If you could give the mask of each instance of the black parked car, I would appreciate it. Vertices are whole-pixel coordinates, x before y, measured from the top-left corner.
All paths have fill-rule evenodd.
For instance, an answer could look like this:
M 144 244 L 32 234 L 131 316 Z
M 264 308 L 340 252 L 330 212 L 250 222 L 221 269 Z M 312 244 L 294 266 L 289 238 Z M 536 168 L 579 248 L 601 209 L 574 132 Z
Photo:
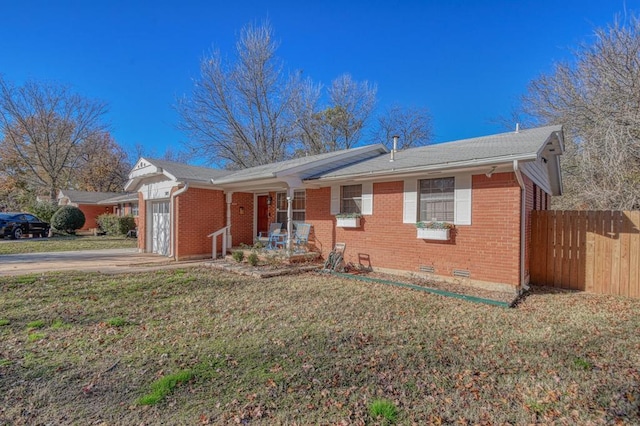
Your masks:
M 13 239 L 17 239 L 21 238 L 25 235 L 30 234 L 34 237 L 47 237 L 49 232 L 50 225 L 31 214 L 27 213 L 0 213 L 0 238 L 9 237 Z

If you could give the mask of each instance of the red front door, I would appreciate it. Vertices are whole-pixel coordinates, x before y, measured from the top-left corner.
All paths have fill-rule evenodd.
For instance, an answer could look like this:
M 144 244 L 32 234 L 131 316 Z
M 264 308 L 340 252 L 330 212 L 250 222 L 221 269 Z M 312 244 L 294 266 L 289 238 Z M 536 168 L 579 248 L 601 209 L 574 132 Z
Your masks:
M 261 195 L 257 197 L 257 230 L 258 234 L 262 232 L 266 235 L 269 229 L 269 207 L 267 201 L 269 197 L 265 195 Z

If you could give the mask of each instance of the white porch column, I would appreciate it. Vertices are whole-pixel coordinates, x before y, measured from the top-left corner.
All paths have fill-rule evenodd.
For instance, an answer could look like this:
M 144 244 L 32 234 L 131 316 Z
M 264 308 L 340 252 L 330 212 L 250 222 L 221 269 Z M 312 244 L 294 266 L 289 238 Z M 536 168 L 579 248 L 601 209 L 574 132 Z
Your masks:
M 289 188 L 287 191 L 287 249 L 290 250 L 292 249 L 293 233 L 293 229 L 292 216 L 293 210 L 292 206 L 294 197 L 295 196 L 295 192 L 293 188 Z
M 226 254 L 226 250 L 232 247 L 231 218 L 231 211 L 232 199 L 233 191 L 231 191 L 226 193 L 226 225 L 228 226 L 227 231 L 227 247 L 224 248 L 225 252 L 223 255 Z

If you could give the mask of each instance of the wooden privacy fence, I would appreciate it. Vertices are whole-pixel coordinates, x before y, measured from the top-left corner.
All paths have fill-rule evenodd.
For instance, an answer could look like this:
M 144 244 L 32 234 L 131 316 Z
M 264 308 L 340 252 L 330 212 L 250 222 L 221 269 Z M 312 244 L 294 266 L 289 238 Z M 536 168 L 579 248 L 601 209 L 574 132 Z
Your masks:
M 640 297 L 640 211 L 534 211 L 532 215 L 532 245 L 530 269 L 532 283 L 568 289 L 581 290 L 594 293 Z

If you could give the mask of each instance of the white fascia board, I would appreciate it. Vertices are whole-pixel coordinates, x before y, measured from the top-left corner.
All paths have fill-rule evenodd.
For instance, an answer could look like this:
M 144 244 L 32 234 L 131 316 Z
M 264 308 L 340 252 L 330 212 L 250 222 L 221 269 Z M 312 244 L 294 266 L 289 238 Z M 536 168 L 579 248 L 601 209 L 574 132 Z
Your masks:
M 504 164 L 512 164 L 513 160 L 524 161 L 532 161 L 537 159 L 537 153 L 530 153 L 517 156 L 491 157 L 493 158 L 478 160 L 468 160 L 459 162 L 447 163 L 443 163 L 427 166 L 419 166 L 400 169 L 390 169 L 373 172 L 374 171 L 349 175 L 325 177 L 322 177 L 308 182 L 335 182 L 343 180 L 365 180 L 386 177 L 396 177 L 401 178 L 408 175 L 432 172 L 442 172 L 465 171 L 457 169 L 470 169 L 475 167 L 499 165 Z
M 138 190 L 138 184 L 140 180 L 141 179 L 129 179 L 124 186 L 125 191 L 129 191 L 133 192 Z
M 564 148 L 563 135 L 562 131 L 554 131 L 549 136 L 537 151 L 537 156 L 540 157 L 544 152 L 547 148 L 550 143 L 554 147 L 560 151 L 552 154 L 556 155 L 560 155 L 564 152 Z
M 277 187 L 284 187 L 282 180 L 277 179 L 273 178 L 262 178 L 258 179 L 252 179 L 239 181 L 235 181 L 230 183 L 221 183 L 212 178 L 212 183 L 218 187 L 222 188 L 226 191 L 227 190 L 232 190 L 242 192 L 250 192 L 256 188 L 260 189 L 264 188 Z

